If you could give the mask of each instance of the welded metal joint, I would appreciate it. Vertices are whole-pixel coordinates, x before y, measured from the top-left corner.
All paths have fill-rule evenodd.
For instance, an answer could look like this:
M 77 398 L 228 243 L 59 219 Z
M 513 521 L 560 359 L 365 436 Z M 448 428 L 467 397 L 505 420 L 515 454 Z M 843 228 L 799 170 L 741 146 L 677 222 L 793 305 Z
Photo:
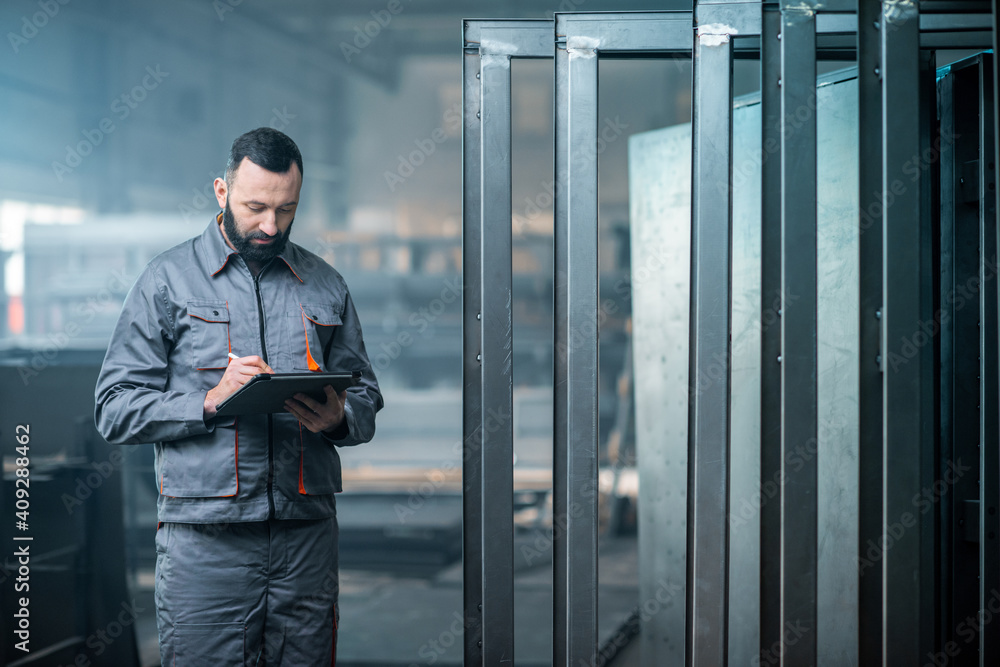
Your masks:
M 601 43 L 600 39 L 586 35 L 569 35 L 566 40 L 566 48 L 569 55 L 575 57 L 590 58 L 597 57 Z
M 718 46 L 729 43 L 731 38 L 739 33 L 738 28 L 720 23 L 710 23 L 697 26 L 696 31 L 700 44 L 707 47 Z
M 882 5 L 882 10 L 883 20 L 886 25 L 898 27 L 919 16 L 917 4 L 915 0 L 883 0 Z

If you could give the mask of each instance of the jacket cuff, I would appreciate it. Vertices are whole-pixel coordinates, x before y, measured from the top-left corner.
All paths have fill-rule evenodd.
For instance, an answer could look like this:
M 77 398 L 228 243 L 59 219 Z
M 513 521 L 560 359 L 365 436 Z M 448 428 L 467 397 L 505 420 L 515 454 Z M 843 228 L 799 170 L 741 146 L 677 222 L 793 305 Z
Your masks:
M 206 420 L 204 413 L 204 401 L 208 392 L 195 392 L 188 395 L 185 408 L 185 412 L 188 434 L 190 436 L 207 434 L 213 432 L 218 421 L 218 417 L 214 416 Z
M 329 440 L 334 441 L 340 441 L 346 439 L 350 434 L 350 422 L 353 417 L 353 411 L 351 410 L 349 402 L 345 402 L 344 413 L 344 417 L 341 423 L 331 432 L 325 431 L 321 431 L 322 435 Z

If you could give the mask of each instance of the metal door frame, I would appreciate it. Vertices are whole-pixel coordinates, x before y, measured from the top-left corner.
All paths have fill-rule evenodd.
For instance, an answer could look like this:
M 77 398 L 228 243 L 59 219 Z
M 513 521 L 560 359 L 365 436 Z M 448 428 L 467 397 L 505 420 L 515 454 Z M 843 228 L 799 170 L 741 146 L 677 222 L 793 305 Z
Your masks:
M 914 0 L 700 2 L 689 12 L 559 13 L 549 20 L 465 21 L 463 168 L 463 388 L 466 665 L 493 664 L 513 659 L 513 542 L 512 538 L 510 61 L 518 57 L 555 59 L 555 174 L 555 221 L 554 516 L 561 518 L 554 540 L 553 664 L 595 664 L 597 657 L 597 160 L 583 158 L 597 146 L 597 90 L 599 57 L 692 57 L 693 63 L 691 322 L 686 664 L 726 665 L 728 612 L 729 394 L 732 205 L 728 186 L 721 196 L 714 183 L 732 183 L 732 62 L 738 52 L 762 56 L 763 144 L 769 155 L 762 172 L 762 309 L 795 284 L 795 308 L 781 310 L 781 327 L 762 336 L 762 481 L 783 473 L 780 501 L 761 508 L 761 651 L 780 645 L 787 665 L 816 662 L 816 456 L 794 471 L 787 465 L 791 454 L 816 441 L 816 228 L 815 193 L 816 117 L 795 118 L 815 97 L 816 59 L 859 56 L 861 216 L 877 195 L 884 198 L 923 143 L 928 118 L 892 115 L 885 100 L 911 109 L 927 102 L 926 68 L 921 70 L 921 49 L 992 47 L 994 17 L 983 14 L 920 13 Z M 921 181 L 861 228 L 861 399 L 876 407 L 861 412 L 861 546 L 885 535 L 886 527 L 928 479 L 932 363 L 926 349 L 898 372 L 886 373 L 884 357 L 927 317 L 928 226 L 925 221 L 927 184 Z M 860 576 L 859 612 L 864 620 L 859 643 L 861 664 L 918 664 L 933 641 L 933 543 L 926 525 L 919 524 L 882 555 L 880 566 Z M 804 638 L 784 643 L 781 631 L 793 620 L 808 628 Z M 722 359 L 726 382 L 703 381 L 717 369 Z

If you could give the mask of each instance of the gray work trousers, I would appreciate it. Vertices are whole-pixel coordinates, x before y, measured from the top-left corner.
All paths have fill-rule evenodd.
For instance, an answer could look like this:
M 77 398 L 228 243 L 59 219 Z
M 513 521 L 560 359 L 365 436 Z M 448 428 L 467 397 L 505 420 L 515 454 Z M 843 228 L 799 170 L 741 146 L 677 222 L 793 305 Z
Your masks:
M 221 524 L 161 523 L 156 535 L 155 598 L 162 667 L 268 667 L 285 666 L 306 667 L 335 665 L 338 589 L 337 524 L 336 517 L 319 520 L 272 520 L 261 522 Z

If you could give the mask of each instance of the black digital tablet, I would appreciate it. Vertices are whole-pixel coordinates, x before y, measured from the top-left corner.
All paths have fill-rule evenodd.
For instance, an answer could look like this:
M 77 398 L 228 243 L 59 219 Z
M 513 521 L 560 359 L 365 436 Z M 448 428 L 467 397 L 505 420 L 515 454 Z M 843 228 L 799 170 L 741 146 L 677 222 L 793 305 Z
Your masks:
M 348 387 L 358 384 L 361 376 L 361 370 L 348 373 L 321 373 L 313 372 L 293 373 L 257 374 L 233 394 L 217 405 L 217 415 L 224 416 L 276 413 L 285 411 L 285 401 L 298 393 L 303 393 L 325 404 L 326 396 L 324 387 L 331 384 L 338 394 Z

